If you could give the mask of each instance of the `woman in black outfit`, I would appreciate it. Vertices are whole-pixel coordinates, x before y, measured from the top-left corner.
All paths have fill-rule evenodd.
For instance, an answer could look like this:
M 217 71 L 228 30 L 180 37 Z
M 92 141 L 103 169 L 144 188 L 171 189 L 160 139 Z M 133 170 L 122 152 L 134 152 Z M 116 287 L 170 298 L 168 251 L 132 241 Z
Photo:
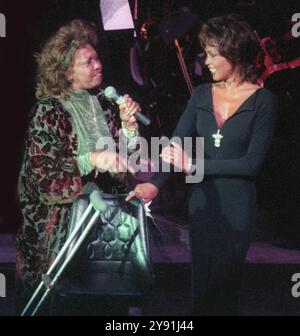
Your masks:
M 192 277 L 193 313 L 203 315 L 237 315 L 238 292 L 241 276 L 241 268 L 247 252 L 256 220 L 256 193 L 254 179 L 262 164 L 271 142 L 277 106 L 277 101 L 271 92 L 256 84 L 257 78 L 255 68 L 255 61 L 259 46 L 248 24 L 235 15 L 229 15 L 209 19 L 202 27 L 199 35 L 200 41 L 207 55 L 206 64 L 212 75 L 213 83 L 198 86 L 190 99 L 186 108 L 178 123 L 173 135 L 182 138 L 192 136 L 195 132 L 198 137 L 204 137 L 204 180 L 194 185 L 189 202 L 190 243 L 191 247 Z M 167 178 L 168 174 L 158 173 L 152 178 L 151 182 L 138 185 L 128 198 L 136 196 L 147 202 L 155 197 Z M 185 151 L 178 145 L 165 147 L 162 152 L 162 159 L 189 172 L 190 160 Z

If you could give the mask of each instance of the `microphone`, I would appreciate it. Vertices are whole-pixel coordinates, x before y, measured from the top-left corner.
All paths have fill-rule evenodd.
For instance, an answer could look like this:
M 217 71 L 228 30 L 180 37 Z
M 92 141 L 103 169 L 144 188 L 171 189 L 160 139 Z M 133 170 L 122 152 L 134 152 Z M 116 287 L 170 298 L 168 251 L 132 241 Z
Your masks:
M 118 95 L 118 94 L 114 87 L 110 86 L 104 90 L 104 94 L 107 98 L 111 99 L 117 103 L 119 105 L 121 105 L 124 101 L 124 100 L 123 96 Z M 151 123 L 151 120 L 140 112 L 136 112 L 134 116 L 136 117 L 136 119 L 143 123 L 146 127 L 147 126 Z

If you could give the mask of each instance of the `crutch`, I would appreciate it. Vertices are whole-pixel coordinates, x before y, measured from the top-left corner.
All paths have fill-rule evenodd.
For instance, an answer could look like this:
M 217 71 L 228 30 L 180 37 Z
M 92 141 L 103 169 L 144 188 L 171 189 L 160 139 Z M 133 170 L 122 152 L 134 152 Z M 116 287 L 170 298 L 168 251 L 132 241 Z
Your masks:
M 95 223 L 99 216 L 107 210 L 108 206 L 103 200 L 101 192 L 97 190 L 90 194 L 90 202 L 91 202 L 78 223 L 68 239 L 59 253 L 52 264 L 47 273 L 42 276 L 42 280 L 39 285 L 21 314 L 21 316 L 25 316 L 45 285 L 46 290 L 44 294 L 33 311 L 32 312 L 31 316 L 34 316 L 38 310 L 47 298 L 51 290 L 53 289 L 62 273 L 75 254 Z M 96 211 L 82 233 L 81 236 L 72 249 L 69 253 L 63 264 L 61 265 L 56 274 L 52 279 L 51 274 L 59 263 L 63 257 L 68 248 L 79 231 L 82 227 L 87 217 L 91 211 L 93 207 Z

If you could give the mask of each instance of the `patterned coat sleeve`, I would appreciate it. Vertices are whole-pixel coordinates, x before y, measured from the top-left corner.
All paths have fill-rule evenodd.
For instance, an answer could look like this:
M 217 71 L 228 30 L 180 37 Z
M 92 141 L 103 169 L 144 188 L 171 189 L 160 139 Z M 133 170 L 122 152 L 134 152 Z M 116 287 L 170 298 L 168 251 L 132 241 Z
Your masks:
M 80 192 L 82 188 L 80 175 L 76 160 L 77 140 L 76 136 L 73 130 L 69 115 L 58 102 L 51 100 L 38 103 L 33 111 L 33 116 L 30 123 L 26 145 L 26 150 L 23 171 L 21 175 L 22 182 L 27 196 L 37 198 L 42 202 L 49 204 L 58 204 L 71 203 Z

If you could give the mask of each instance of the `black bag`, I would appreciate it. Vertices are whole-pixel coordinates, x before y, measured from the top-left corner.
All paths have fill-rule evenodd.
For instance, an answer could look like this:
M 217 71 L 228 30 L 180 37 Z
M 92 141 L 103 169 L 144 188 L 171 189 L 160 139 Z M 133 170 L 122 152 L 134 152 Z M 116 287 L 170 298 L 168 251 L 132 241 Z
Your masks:
M 102 194 L 102 197 L 108 208 L 103 212 L 91 231 L 75 255 L 66 272 L 62 283 L 63 291 L 70 293 L 92 294 L 112 296 L 134 296 L 139 297 L 146 296 L 151 293 L 153 285 L 153 273 L 150 258 L 147 222 L 143 204 L 138 198 L 126 203 L 125 199 L 126 195 Z M 67 238 L 73 230 L 90 203 L 89 194 L 79 195 L 73 205 Z M 82 229 L 77 235 L 69 248 L 69 252 L 76 242 L 85 226 Z M 90 219 L 91 215 L 86 221 L 87 223 Z

